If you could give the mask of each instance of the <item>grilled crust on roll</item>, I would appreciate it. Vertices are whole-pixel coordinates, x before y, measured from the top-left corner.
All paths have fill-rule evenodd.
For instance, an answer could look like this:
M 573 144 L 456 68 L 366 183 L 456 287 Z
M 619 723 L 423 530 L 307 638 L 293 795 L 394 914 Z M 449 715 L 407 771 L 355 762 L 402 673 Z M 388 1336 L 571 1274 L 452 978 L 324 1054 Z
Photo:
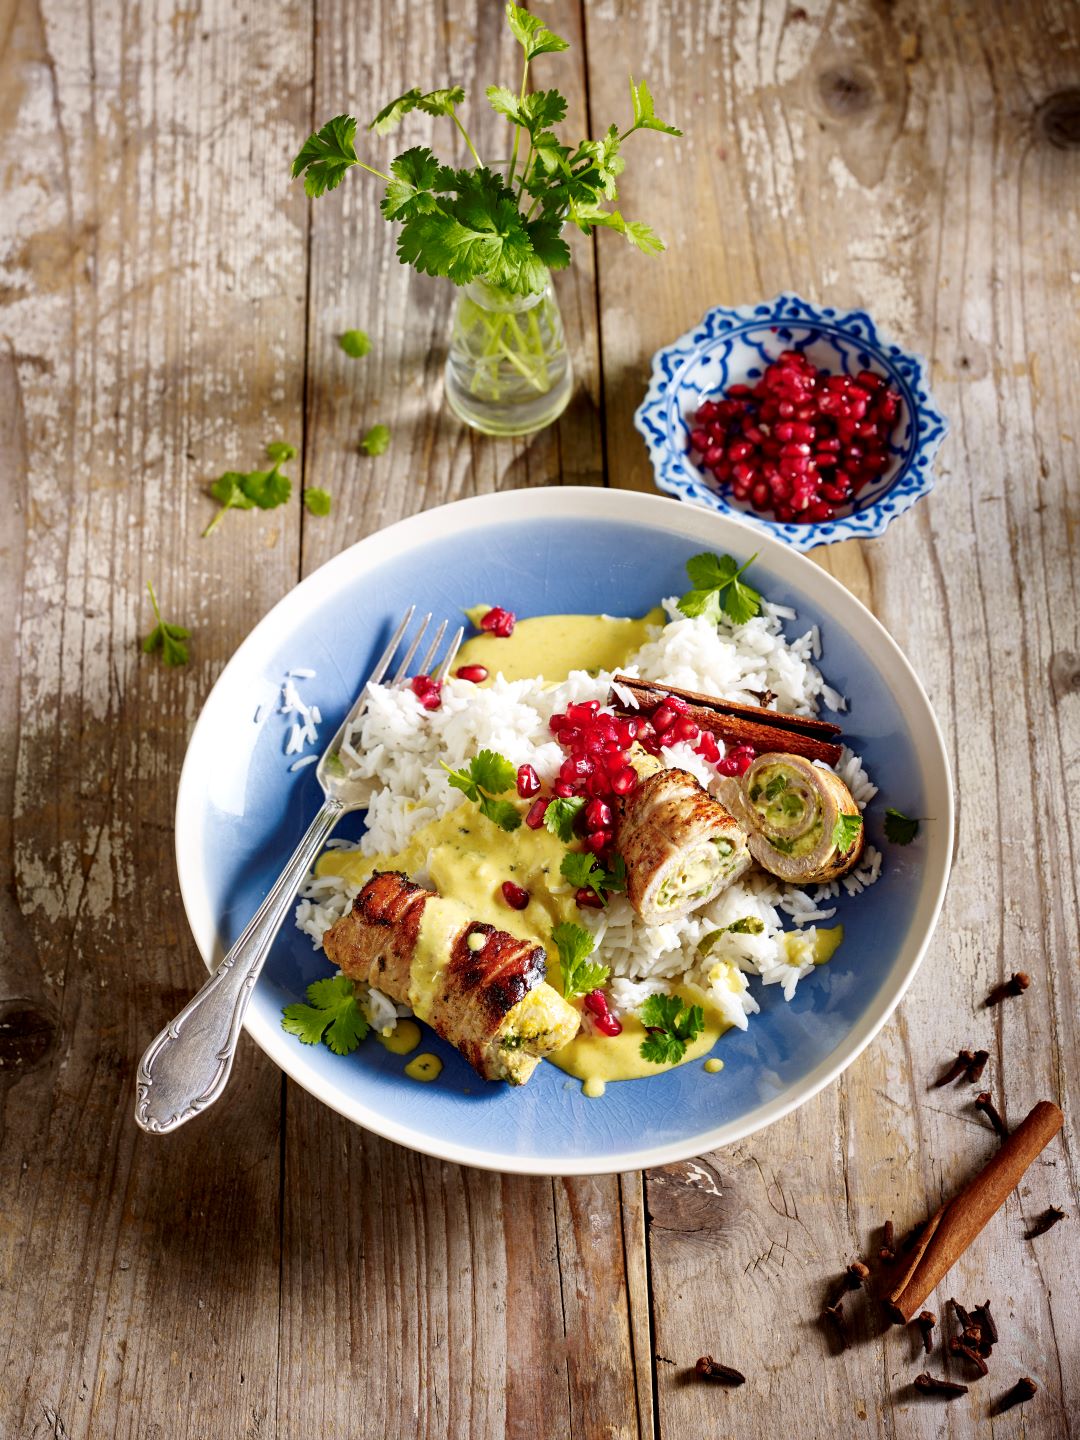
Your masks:
M 791 884 L 825 883 L 843 875 L 856 864 L 863 850 L 865 826 L 860 823 L 854 836 L 844 845 L 836 844 L 836 822 L 844 816 L 861 817 L 861 813 L 847 786 L 831 771 L 792 753 L 759 754 L 741 778 L 723 781 L 719 794 L 749 830 L 749 847 L 754 859 L 766 870 Z
M 545 949 L 471 918 L 463 905 L 435 894 L 396 872 L 375 872 L 354 900 L 352 908 L 323 935 L 324 952 L 350 979 L 371 985 L 395 1001 L 406 1005 L 460 1051 L 482 1078 L 519 1084 L 528 1079 L 540 1058 L 567 1044 L 579 1028 L 579 1013 L 545 982 Z
M 743 873 L 751 863 L 745 833 L 736 819 L 685 770 L 661 768 L 643 776 L 634 790 L 618 802 L 616 845 L 626 865 L 628 900 L 647 924 L 660 924 L 704 906 Z

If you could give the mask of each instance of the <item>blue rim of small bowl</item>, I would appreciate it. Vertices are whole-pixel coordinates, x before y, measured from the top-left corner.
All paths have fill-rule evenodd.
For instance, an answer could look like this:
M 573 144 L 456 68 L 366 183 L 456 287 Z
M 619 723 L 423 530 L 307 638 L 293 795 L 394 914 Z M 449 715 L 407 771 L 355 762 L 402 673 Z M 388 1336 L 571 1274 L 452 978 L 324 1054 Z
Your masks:
M 766 302 L 735 307 L 717 306 L 707 311 L 699 324 L 654 354 L 648 391 L 634 415 L 635 428 L 643 435 L 653 467 L 657 488 L 677 498 L 733 516 L 801 551 L 851 538 L 869 538 L 882 535 L 890 522 L 931 491 L 935 482 L 934 459 L 950 427 L 930 393 L 927 360 L 883 338 L 867 312 L 815 305 L 787 291 Z M 882 369 L 898 388 L 912 420 L 902 462 L 886 488 L 866 504 L 831 520 L 799 524 L 776 521 L 734 504 L 726 493 L 714 488 L 690 459 L 689 426 L 679 404 L 681 381 L 691 364 L 716 345 L 758 330 L 782 325 L 807 326 L 824 335 L 859 343 L 870 368 Z

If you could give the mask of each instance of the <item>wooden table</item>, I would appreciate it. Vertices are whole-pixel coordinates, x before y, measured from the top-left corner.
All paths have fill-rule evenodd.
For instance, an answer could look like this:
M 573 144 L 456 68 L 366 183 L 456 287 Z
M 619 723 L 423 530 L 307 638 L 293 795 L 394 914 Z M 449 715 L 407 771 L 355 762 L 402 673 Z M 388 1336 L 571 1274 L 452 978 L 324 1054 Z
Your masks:
M 1075 1119 L 1078 1026 L 1076 797 L 1080 791 L 1080 320 L 1080 10 L 1075 1 L 701 4 L 689 0 L 537 4 L 574 49 L 539 63 L 570 98 L 570 125 L 595 131 L 628 112 L 626 71 L 644 75 L 686 138 L 635 137 L 620 204 L 664 233 L 668 253 L 649 261 L 610 233 L 582 242 L 558 285 L 580 382 L 561 423 L 527 443 L 495 443 L 462 430 L 439 404 L 451 288 L 402 268 L 365 176 L 311 207 L 286 167 L 312 123 L 348 107 L 365 117 L 410 84 L 482 86 L 517 72 L 495 1 L 156 5 L 0 0 L 0 473 L 4 477 L 2 865 L 27 923 L 8 949 L 37 961 L 61 1028 L 50 1058 L 0 1072 L 0 1433 L 6 1437 L 190 1437 L 1076 1435 L 1080 1427 Z M 226 1101 L 167 1142 L 142 1137 L 131 1120 L 135 1064 L 146 1041 L 203 976 L 176 889 L 171 814 L 186 740 L 207 690 L 250 626 L 294 583 L 351 542 L 415 510 L 492 489 L 577 482 L 649 488 L 652 475 L 631 421 L 653 351 L 716 304 L 785 290 L 871 309 L 883 328 L 931 357 L 935 391 L 952 422 L 935 494 L 875 542 L 814 553 L 883 619 L 919 669 L 947 733 L 959 796 L 958 852 L 944 918 L 914 987 L 886 1030 L 841 1080 L 785 1121 L 731 1149 L 646 1174 L 567 1181 L 500 1177 L 419 1158 L 352 1127 L 292 1086 L 246 1041 Z M 918 1397 L 909 1382 L 923 1364 L 911 1335 L 852 1305 L 852 1348 L 836 1356 L 816 1318 L 829 1282 L 852 1256 L 872 1252 L 885 1217 L 906 1228 L 987 1158 L 996 1142 L 963 1091 L 927 1089 L 945 1061 L 971 1043 L 991 1049 L 988 1085 L 1013 1123 L 1041 1096 L 1065 1106 L 1068 1125 L 935 1298 L 992 1299 L 1002 1331 L 991 1374 L 954 1403 Z M 279 436 L 302 446 L 293 474 L 333 491 L 334 518 L 315 521 L 298 506 L 230 518 L 209 542 L 207 482 Z M 151 578 L 171 616 L 193 626 L 191 665 L 175 672 L 140 654 Z M 738 1392 L 686 1379 L 703 1350 L 747 1372 Z M 1024 1373 L 1039 1381 L 1037 1399 L 991 1423 L 990 1402 Z M 983 1011 L 988 987 L 1020 968 L 1034 977 L 1026 997 Z M 351 325 L 371 332 L 375 354 L 352 362 L 335 341 Z M 358 455 L 358 435 L 377 420 L 394 432 L 381 459 Z M 1035 1242 L 1024 1230 L 1052 1202 L 1070 1218 Z M 451 142 L 436 122 L 409 117 L 403 140 Z M 476 126 L 489 150 L 501 139 L 494 115 Z

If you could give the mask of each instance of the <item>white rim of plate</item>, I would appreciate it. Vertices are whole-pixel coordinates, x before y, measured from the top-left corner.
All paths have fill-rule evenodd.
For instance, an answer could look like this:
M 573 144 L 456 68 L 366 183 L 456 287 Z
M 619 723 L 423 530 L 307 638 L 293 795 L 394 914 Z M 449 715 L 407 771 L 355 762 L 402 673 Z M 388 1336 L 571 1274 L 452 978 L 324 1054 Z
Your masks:
M 782 573 L 786 568 L 812 604 L 832 600 L 849 609 L 845 628 L 864 651 L 873 651 L 895 695 L 897 671 L 903 684 L 900 708 L 911 733 L 922 740 L 917 750 L 925 795 L 935 795 L 936 823 L 928 839 L 927 870 L 941 875 L 931 894 L 923 885 L 909 935 L 880 996 L 843 1041 L 787 1094 L 756 1107 L 742 1118 L 667 1144 L 624 1152 L 601 1159 L 488 1154 L 399 1125 L 362 1102 L 327 1097 L 307 1082 L 311 1079 L 292 1037 L 248 1014 L 243 1028 L 281 1070 L 324 1104 L 373 1133 L 431 1157 L 496 1172 L 553 1176 L 619 1173 L 678 1162 L 736 1142 L 783 1118 L 818 1094 L 852 1064 L 883 1028 L 909 987 L 933 937 L 949 879 L 954 843 L 954 792 L 944 738 L 924 688 L 903 652 L 874 615 L 838 581 L 800 552 L 730 515 L 689 507 L 672 498 L 616 489 L 569 486 L 514 490 L 460 500 L 408 517 L 353 544 L 299 583 L 274 606 L 241 643 L 207 696 L 188 744 L 178 789 L 175 816 L 175 852 L 181 895 L 195 942 L 209 970 L 222 959 L 217 922 L 201 879 L 201 800 L 204 792 L 195 778 L 206 769 L 203 757 L 215 747 L 215 711 L 233 712 L 250 698 L 240 685 L 244 654 L 268 634 L 280 635 L 279 621 L 302 594 L 311 605 L 322 604 L 353 583 L 366 566 L 381 566 L 424 543 L 489 524 L 533 519 L 610 520 L 680 535 L 702 543 L 733 543 L 722 531 L 745 535 L 745 545 Z

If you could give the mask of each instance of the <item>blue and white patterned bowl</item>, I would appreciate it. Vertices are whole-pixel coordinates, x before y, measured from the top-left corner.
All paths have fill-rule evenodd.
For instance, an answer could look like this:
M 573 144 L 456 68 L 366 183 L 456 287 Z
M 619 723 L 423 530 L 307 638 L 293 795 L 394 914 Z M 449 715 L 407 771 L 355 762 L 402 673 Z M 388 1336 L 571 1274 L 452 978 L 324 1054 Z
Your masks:
M 654 355 L 649 389 L 633 420 L 645 439 L 659 490 L 720 512 L 730 513 L 799 550 L 847 539 L 881 535 L 891 521 L 934 487 L 933 460 L 949 426 L 929 392 L 926 361 L 881 338 L 866 312 L 816 306 L 788 292 L 755 306 L 711 308 L 696 327 Z M 820 368 L 851 375 L 866 369 L 886 377 L 901 395 L 901 410 L 891 438 L 891 462 L 881 476 L 862 491 L 853 505 L 840 507 L 834 520 L 805 524 L 783 523 L 759 514 L 692 462 L 690 439 L 693 415 L 702 402 L 736 383 L 755 383 L 767 365 L 787 349 L 802 351 Z

